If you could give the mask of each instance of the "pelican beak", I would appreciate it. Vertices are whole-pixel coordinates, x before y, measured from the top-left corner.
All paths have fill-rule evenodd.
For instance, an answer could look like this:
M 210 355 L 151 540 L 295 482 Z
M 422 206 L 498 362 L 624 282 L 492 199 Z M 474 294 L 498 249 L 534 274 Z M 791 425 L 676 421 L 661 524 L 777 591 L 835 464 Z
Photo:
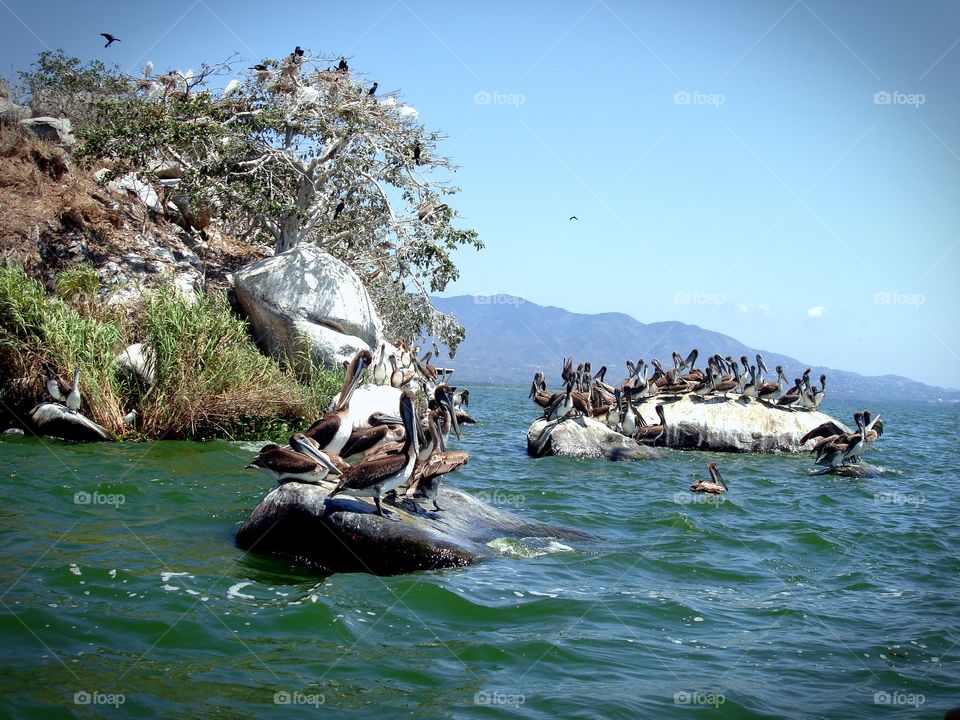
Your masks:
M 400 410 L 406 432 L 414 448 L 414 453 L 418 455 L 420 448 L 420 440 L 421 432 L 414 405 L 409 395 L 405 394 L 401 397 Z
M 442 401 L 451 415 L 451 426 L 458 440 L 462 438 L 457 417 L 457 413 L 454 407 L 451 393 L 443 393 Z

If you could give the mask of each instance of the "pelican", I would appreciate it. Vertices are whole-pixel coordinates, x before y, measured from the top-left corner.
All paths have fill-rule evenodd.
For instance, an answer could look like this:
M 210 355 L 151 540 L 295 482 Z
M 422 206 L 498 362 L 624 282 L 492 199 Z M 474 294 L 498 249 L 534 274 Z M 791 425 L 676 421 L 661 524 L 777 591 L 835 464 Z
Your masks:
M 458 415 L 453 403 L 453 394 L 451 388 L 445 384 L 441 384 L 436 387 L 434 391 L 434 400 L 438 414 L 438 418 L 442 437 L 446 441 L 452 428 L 458 440 L 462 437 L 459 427 Z
M 813 388 L 812 393 L 813 409 L 818 410 L 821 403 L 825 395 L 825 374 L 821 374 L 820 379 L 821 386 L 820 389 Z
M 383 385 L 388 383 L 389 372 L 386 355 L 386 343 L 381 343 L 377 361 L 373 367 L 373 382 L 378 385 Z
M 631 437 L 637 429 L 637 422 L 636 413 L 632 403 L 629 393 L 625 398 L 626 402 L 626 407 L 621 417 L 620 422 L 621 433 Z
M 354 429 L 341 450 L 340 455 L 347 461 L 357 460 L 387 443 L 402 442 L 404 438 L 404 430 L 402 426 L 402 422 L 399 418 L 387 416 L 380 413 L 373 413 L 368 420 L 370 427 Z
M 728 489 L 717 467 L 716 463 L 711 462 L 708 466 L 711 478 L 710 480 L 696 479 L 689 489 L 693 492 L 716 494 L 724 494 Z
M 573 387 L 572 383 L 568 381 L 566 385 L 566 391 L 562 393 L 556 393 L 551 401 L 550 405 L 546 409 L 545 414 L 546 420 L 556 420 L 561 419 L 569 415 L 574 410 Z
M 666 423 L 663 405 L 658 403 L 654 408 L 660 420 L 660 425 L 647 425 L 637 428 L 634 434 L 634 438 L 637 442 L 646 444 L 655 445 L 666 433 Z
M 247 468 L 258 469 L 279 484 L 295 481 L 311 484 L 317 484 L 329 474 L 339 475 L 341 471 L 329 456 L 317 448 L 313 442 L 301 433 L 296 433 L 289 439 L 290 447 L 281 447 L 275 444 L 265 445 Z
M 400 402 L 400 412 L 406 434 L 403 444 L 361 460 L 343 473 L 338 484 L 328 497 L 331 498 L 341 493 L 359 497 L 373 497 L 378 515 L 385 517 L 381 502 L 381 494 L 407 482 L 411 476 L 417 459 L 420 429 L 416 414 L 413 395 L 407 390 L 402 396 Z
M 48 363 L 44 363 L 44 367 L 46 375 L 45 386 L 47 391 L 54 400 L 65 404 L 68 391 L 70 390 L 63 386 L 52 365 Z
M 743 387 L 742 392 L 742 396 L 751 398 L 757 395 L 758 388 L 762 381 L 762 375 L 758 375 L 758 368 L 754 365 L 750 365 L 750 379 Z
M 797 403 L 801 396 L 801 390 L 802 382 L 801 378 L 794 378 L 795 386 L 786 393 L 781 396 L 777 401 L 777 406 L 791 406 Z
M 68 409 L 72 412 L 76 412 L 79 410 L 81 403 L 81 395 L 79 389 L 80 368 L 76 368 L 74 374 L 72 387 L 66 397 L 65 403 Z
M 773 403 L 777 401 L 782 396 L 782 384 L 786 379 L 781 365 L 776 366 L 777 376 L 776 382 L 769 382 L 763 383 L 758 387 L 757 394 L 758 399 Z
M 321 449 L 328 453 L 340 454 L 344 446 L 352 434 L 352 427 L 349 415 L 349 401 L 365 370 L 372 361 L 372 357 L 368 350 L 361 350 L 352 360 L 347 369 L 344 381 L 336 408 L 309 427 L 304 434 L 316 441 Z
M 424 498 L 432 501 L 436 511 L 443 510 L 436 501 L 441 477 L 466 465 L 468 461 L 468 453 L 461 451 L 447 451 L 435 415 L 430 422 L 430 432 L 433 448 L 426 460 L 420 459 L 415 466 L 412 477 L 412 481 L 406 492 L 407 496 L 415 498 Z
M 861 431 L 854 442 L 852 442 L 843 455 L 843 462 L 857 462 L 860 458 L 879 437 L 882 433 L 883 427 L 879 414 L 875 419 L 871 419 L 871 413 L 865 409 L 862 414 L 860 427 Z

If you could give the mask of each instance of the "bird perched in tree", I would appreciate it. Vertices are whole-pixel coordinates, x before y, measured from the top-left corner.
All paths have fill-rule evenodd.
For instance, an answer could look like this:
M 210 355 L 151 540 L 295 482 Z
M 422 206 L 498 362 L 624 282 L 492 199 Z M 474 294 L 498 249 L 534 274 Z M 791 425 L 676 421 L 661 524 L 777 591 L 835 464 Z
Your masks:
M 336 220 L 344 209 L 345 207 L 345 202 L 341 199 L 336 206 L 334 214 L 332 219 Z
M 295 49 L 291 55 L 296 56 L 294 57 L 300 58 L 304 56 L 304 51 L 299 45 L 295 47 Z
M 422 149 L 419 140 L 415 145 L 413 152 L 413 157 L 415 164 L 420 164 Z
M 366 95 L 371 96 L 375 95 L 376 92 L 378 87 L 378 82 L 374 82 L 369 90 L 368 91 Z
M 349 68 L 345 59 L 342 55 L 338 64 L 337 69 L 340 72 L 347 72 Z
M 122 41 L 116 37 L 109 33 L 100 33 L 107 41 L 104 47 L 109 47 L 112 43 Z

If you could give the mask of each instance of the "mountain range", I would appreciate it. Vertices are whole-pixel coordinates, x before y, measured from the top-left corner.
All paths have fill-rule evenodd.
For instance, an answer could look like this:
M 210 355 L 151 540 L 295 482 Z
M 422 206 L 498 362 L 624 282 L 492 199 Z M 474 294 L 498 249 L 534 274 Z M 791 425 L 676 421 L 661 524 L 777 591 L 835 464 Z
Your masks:
M 518 297 L 502 295 L 433 297 L 434 305 L 443 312 L 454 315 L 466 327 L 466 338 L 460 345 L 452 365 L 457 371 L 451 383 L 527 387 L 536 371 L 544 370 L 550 389 L 559 389 L 559 374 L 564 358 L 573 355 L 575 364 L 589 360 L 595 372 L 602 364 L 608 367 L 607 382 L 618 383 L 626 374 L 625 360 L 660 358 L 665 367 L 672 367 L 671 353 L 675 350 L 685 357 L 692 347 L 700 350 L 697 367 L 703 368 L 707 357 L 716 353 L 738 359 L 745 354 L 753 364 L 759 350 L 772 376 L 776 365 L 782 365 L 789 384 L 809 366 L 813 380 L 826 374 L 828 394 L 858 400 L 893 399 L 926 402 L 960 402 L 960 391 L 932 386 L 897 375 L 865 376 L 852 372 L 812 365 L 776 352 L 751 348 L 729 336 L 677 321 L 642 323 L 624 313 L 581 314 L 550 306 L 541 306 Z

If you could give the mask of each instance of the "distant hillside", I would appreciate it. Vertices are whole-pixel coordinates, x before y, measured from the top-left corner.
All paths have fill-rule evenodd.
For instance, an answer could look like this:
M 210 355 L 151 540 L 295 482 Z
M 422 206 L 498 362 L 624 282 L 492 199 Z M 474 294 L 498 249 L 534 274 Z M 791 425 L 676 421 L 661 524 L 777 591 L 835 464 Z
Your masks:
M 605 363 L 608 367 L 608 381 L 619 381 L 625 374 L 625 359 L 659 358 L 669 366 L 674 349 L 685 355 L 694 347 L 700 350 L 699 368 L 708 354 L 754 357 L 757 351 L 731 337 L 693 325 L 672 321 L 644 324 L 623 313 L 577 314 L 555 307 L 545 307 L 508 295 L 482 296 L 433 297 L 438 309 L 456 316 L 467 329 L 467 338 L 460 346 L 454 363 L 456 383 L 488 385 L 527 386 L 536 370 L 544 370 L 551 389 L 559 386 L 559 372 L 564 356 L 574 355 L 575 362 L 590 360 L 595 370 Z M 896 375 L 866 377 L 855 373 L 805 364 L 793 358 L 760 349 L 771 374 L 775 365 L 782 364 L 789 381 L 811 366 L 813 378 L 826 372 L 828 393 L 860 399 L 889 398 L 918 401 L 960 401 L 960 391 L 934 387 Z

